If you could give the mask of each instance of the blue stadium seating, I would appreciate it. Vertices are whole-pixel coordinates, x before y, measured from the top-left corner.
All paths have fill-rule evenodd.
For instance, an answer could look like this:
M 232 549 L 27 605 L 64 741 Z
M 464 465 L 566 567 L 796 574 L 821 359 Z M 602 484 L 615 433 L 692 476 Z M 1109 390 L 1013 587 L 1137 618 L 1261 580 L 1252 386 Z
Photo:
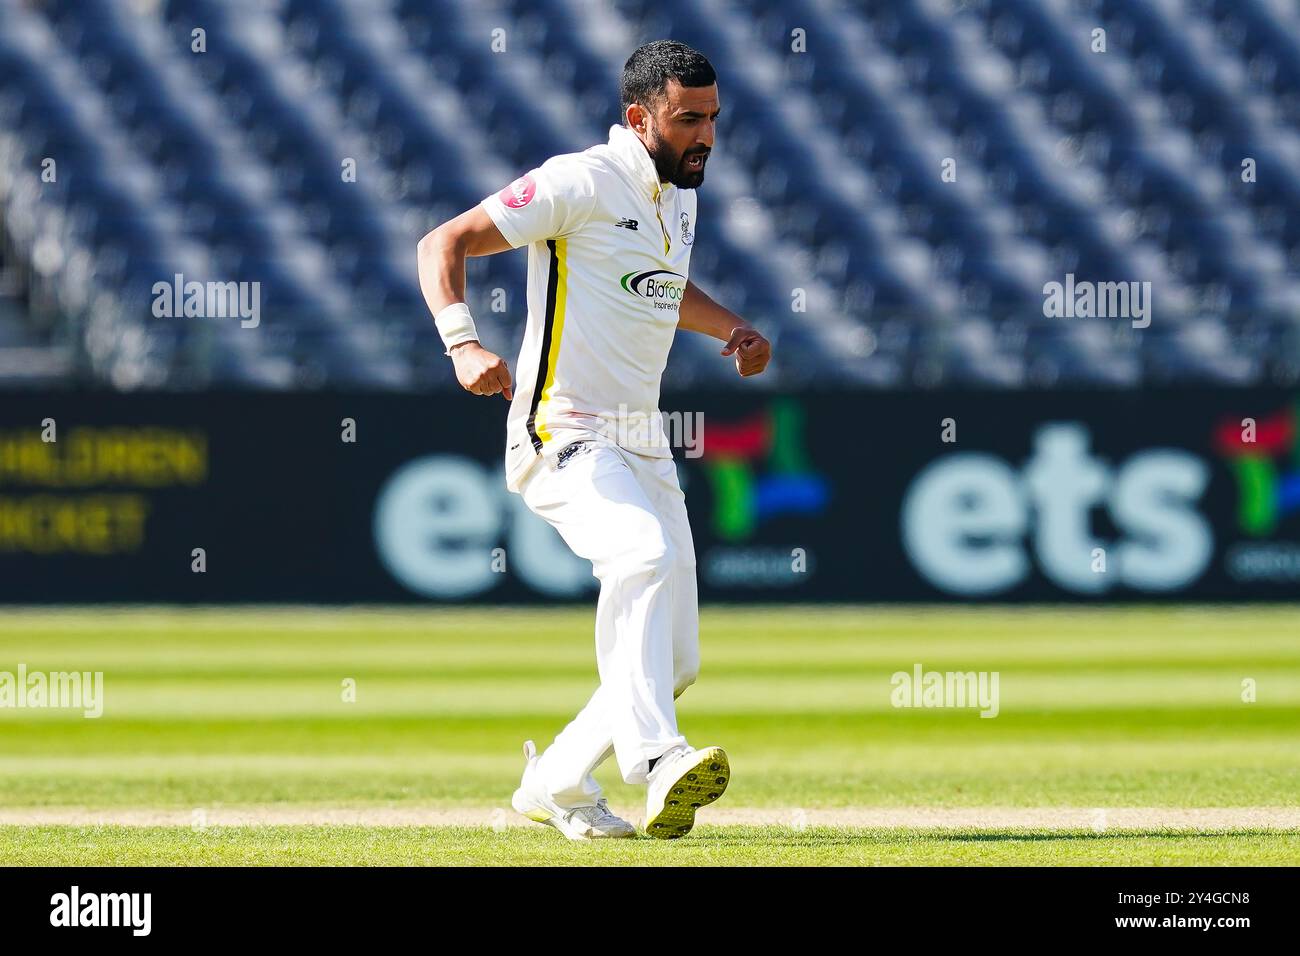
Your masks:
M 0 380 L 95 381 L 114 386 L 431 389 L 454 384 L 417 286 L 413 251 L 420 236 L 547 157 L 602 141 L 618 117 L 617 78 L 626 54 L 643 41 L 669 35 L 702 49 L 718 67 L 724 111 L 705 189 L 692 278 L 768 332 L 777 345 L 772 375 L 741 383 L 701 336 L 679 338 L 667 385 L 1043 388 L 1070 384 L 1122 389 L 1162 383 L 1290 384 L 1300 380 L 1300 9 L 1290 0 L 288 0 L 0 0 Z M 525 257 L 520 254 L 471 261 L 469 299 L 486 338 L 512 357 L 523 333 Z M 192 281 L 259 281 L 264 323 L 154 317 L 151 288 L 179 273 Z M 1070 273 L 1082 281 L 1151 281 L 1154 323 L 1046 317 L 1043 286 Z M 28 368 L 3 357 L 44 349 L 68 359 Z M 46 158 L 58 163 L 55 182 L 41 180 Z M 191 50 L 194 29 L 205 30 L 206 51 Z

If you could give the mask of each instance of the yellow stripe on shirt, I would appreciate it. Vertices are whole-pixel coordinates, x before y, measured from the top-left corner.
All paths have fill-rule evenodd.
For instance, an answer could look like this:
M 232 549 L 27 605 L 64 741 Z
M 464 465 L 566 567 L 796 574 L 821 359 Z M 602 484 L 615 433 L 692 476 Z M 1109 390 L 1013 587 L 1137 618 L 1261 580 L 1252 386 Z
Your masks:
M 546 363 L 546 373 L 535 418 L 535 429 L 538 436 L 543 441 L 549 441 L 551 436 L 544 422 L 544 410 L 554 386 L 556 370 L 565 320 L 567 293 L 567 239 L 555 239 L 554 244 L 554 252 L 557 269 L 557 281 L 551 330 L 550 348 Z

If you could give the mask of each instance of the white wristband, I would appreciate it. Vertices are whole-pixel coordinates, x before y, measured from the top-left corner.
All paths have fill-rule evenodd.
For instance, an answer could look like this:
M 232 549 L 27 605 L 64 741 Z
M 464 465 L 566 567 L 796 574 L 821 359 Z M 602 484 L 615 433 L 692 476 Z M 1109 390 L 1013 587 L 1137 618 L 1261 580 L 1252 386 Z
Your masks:
M 435 316 L 435 323 L 446 350 L 445 354 L 450 355 L 452 348 L 466 342 L 478 340 L 478 335 L 468 307 L 464 302 L 457 302 L 446 307 Z

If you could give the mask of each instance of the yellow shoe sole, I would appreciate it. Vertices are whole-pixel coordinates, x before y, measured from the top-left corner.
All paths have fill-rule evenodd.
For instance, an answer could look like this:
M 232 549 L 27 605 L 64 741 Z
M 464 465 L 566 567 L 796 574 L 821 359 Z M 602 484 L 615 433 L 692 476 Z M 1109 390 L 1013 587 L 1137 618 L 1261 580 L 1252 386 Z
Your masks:
M 720 747 L 710 747 L 697 752 L 695 761 L 684 769 L 679 778 L 666 792 L 662 809 L 646 821 L 645 830 L 652 838 L 673 839 L 686 835 L 694 825 L 696 812 L 720 798 L 729 783 L 731 772 L 727 755 Z

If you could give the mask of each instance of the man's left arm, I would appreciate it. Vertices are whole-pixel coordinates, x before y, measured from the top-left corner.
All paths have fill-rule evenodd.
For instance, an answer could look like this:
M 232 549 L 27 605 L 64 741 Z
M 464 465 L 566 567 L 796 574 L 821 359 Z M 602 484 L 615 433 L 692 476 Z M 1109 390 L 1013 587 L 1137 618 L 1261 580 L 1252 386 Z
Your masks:
M 707 334 L 726 343 L 721 352 L 723 356 L 735 354 L 737 369 L 742 378 L 758 374 L 766 368 L 771 356 L 770 342 L 760 333 L 734 313 L 715 302 L 689 279 L 679 307 L 678 329 Z

